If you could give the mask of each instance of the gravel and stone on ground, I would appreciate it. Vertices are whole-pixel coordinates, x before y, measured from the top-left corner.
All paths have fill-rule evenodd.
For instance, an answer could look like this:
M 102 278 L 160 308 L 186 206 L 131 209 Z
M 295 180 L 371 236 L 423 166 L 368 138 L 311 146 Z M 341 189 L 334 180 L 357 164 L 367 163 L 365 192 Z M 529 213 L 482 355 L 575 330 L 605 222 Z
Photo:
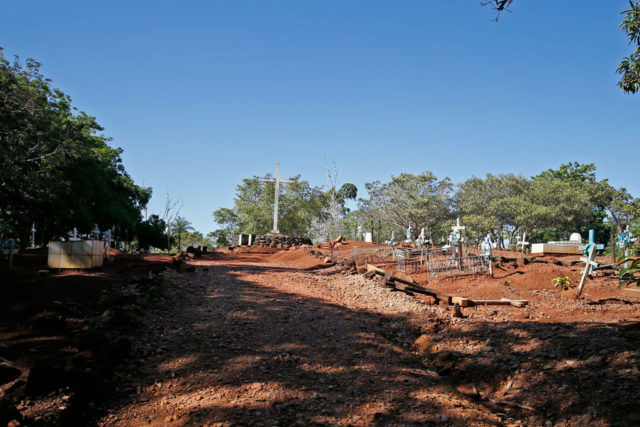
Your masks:
M 557 322 L 558 306 L 552 319 L 545 309 L 559 298 L 545 289 L 541 298 L 526 309 L 495 307 L 464 309 L 464 318 L 454 317 L 451 307 L 432 305 L 429 300 L 384 288 L 360 275 L 347 274 L 337 266 L 326 265 L 301 249 L 276 253 L 229 253 L 191 262 L 196 271 L 189 273 L 168 272 L 165 276 L 171 284 L 165 302 L 148 311 L 140 326 L 143 332 L 135 345 L 136 359 L 122 375 L 122 390 L 99 421 L 103 425 L 486 425 L 639 425 L 639 354 L 638 299 L 568 303 L 569 316 Z M 568 321 L 578 310 L 599 307 L 589 312 L 589 322 Z M 607 317 L 608 307 L 619 308 L 629 319 Z

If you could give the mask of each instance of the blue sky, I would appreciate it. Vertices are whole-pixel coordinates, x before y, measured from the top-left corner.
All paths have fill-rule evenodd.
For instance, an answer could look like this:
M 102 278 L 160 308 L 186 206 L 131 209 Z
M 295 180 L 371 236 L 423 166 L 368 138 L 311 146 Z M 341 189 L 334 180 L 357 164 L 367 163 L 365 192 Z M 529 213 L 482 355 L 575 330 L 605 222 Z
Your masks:
M 362 192 L 366 181 L 387 181 L 393 173 L 430 171 L 458 182 L 488 173 L 514 172 L 528 176 L 569 161 L 597 164 L 597 175 L 640 196 L 638 177 L 640 95 L 624 95 L 617 87 L 617 64 L 632 51 L 618 25 L 628 0 L 516 0 L 511 13 L 504 13 L 496 24 L 491 9 L 480 6 L 480 1 L 411 0 L 403 1 L 267 1 L 14 1 L 4 1 L 0 15 L 0 43 L 7 56 L 33 57 L 43 63 L 43 73 L 72 98 L 75 106 L 96 117 L 116 146 L 124 148 L 124 164 L 137 183 L 155 189 L 148 213 L 160 213 L 167 193 L 183 201 L 182 214 L 204 233 L 216 228 L 210 212 L 220 207 L 232 207 L 235 187 L 243 178 L 273 172 L 278 161 L 284 176 L 300 175 L 314 185 L 325 185 L 325 164 L 334 162 L 341 168 L 340 183 L 353 182 Z

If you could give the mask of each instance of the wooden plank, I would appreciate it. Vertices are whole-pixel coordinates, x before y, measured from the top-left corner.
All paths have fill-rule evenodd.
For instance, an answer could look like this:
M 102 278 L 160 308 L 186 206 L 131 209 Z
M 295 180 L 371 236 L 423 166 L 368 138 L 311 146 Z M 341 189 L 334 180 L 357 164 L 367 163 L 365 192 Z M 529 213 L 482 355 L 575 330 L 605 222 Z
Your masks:
M 451 304 L 451 296 L 443 294 L 429 290 L 425 290 L 396 282 L 387 280 L 385 283 L 386 286 L 407 292 L 410 292 L 422 294 L 434 297 L 437 301 L 438 300 L 442 301 L 448 304 Z
M 367 267 L 368 271 L 373 271 L 377 274 L 381 275 L 390 280 L 401 283 L 421 289 L 430 292 L 437 293 L 439 291 L 425 287 L 415 282 L 409 280 L 403 279 L 397 276 L 389 274 L 384 270 L 370 264 L 368 264 Z
M 505 298 L 498 300 L 470 300 L 475 305 L 509 305 L 517 307 L 523 307 L 528 304 L 528 300 L 512 300 Z
M 385 286 L 407 292 L 412 292 L 431 296 L 450 305 L 457 304 L 462 307 L 471 307 L 477 305 L 509 305 L 517 307 L 522 307 L 528 304 L 528 300 L 511 300 L 504 298 L 500 300 L 475 300 L 463 297 L 455 297 L 441 293 L 437 290 L 425 287 L 415 282 L 409 281 L 390 274 L 383 270 L 371 264 L 367 264 L 367 270 L 375 273 L 385 278 Z
M 640 297 L 640 288 L 622 288 L 621 291 L 630 293 Z
M 451 304 L 457 304 L 461 306 L 462 307 L 469 307 L 473 306 L 473 301 L 470 299 L 463 297 L 451 297 Z

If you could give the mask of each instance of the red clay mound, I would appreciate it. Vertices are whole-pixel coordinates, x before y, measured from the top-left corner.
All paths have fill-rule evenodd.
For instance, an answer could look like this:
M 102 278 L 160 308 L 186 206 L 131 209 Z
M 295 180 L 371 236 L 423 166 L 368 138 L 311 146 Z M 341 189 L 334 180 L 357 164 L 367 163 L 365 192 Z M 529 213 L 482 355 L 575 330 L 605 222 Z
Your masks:
M 330 264 L 323 263 L 321 259 L 316 258 L 308 253 L 306 249 L 296 249 L 292 250 L 279 252 L 270 257 L 271 261 L 283 267 L 301 269 L 310 269 L 328 267 Z

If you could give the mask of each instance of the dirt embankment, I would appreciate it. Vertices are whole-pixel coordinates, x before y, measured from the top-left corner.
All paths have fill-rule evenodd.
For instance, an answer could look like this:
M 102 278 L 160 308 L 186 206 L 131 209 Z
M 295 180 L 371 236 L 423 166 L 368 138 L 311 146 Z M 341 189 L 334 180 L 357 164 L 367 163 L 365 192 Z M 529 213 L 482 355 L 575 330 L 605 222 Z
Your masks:
M 104 403 L 110 396 L 119 380 L 117 371 L 127 360 L 135 344 L 139 319 L 146 314 L 144 308 L 150 305 L 163 293 L 166 284 L 160 274 L 164 269 L 163 262 L 148 262 L 138 257 L 117 256 L 114 261 L 95 271 L 47 271 L 46 266 L 46 255 L 32 254 L 15 258 L 16 267 L 10 272 L 5 268 L 0 273 L 0 414 L 0 426 L 11 422 L 15 425 L 89 425 L 104 409 Z

